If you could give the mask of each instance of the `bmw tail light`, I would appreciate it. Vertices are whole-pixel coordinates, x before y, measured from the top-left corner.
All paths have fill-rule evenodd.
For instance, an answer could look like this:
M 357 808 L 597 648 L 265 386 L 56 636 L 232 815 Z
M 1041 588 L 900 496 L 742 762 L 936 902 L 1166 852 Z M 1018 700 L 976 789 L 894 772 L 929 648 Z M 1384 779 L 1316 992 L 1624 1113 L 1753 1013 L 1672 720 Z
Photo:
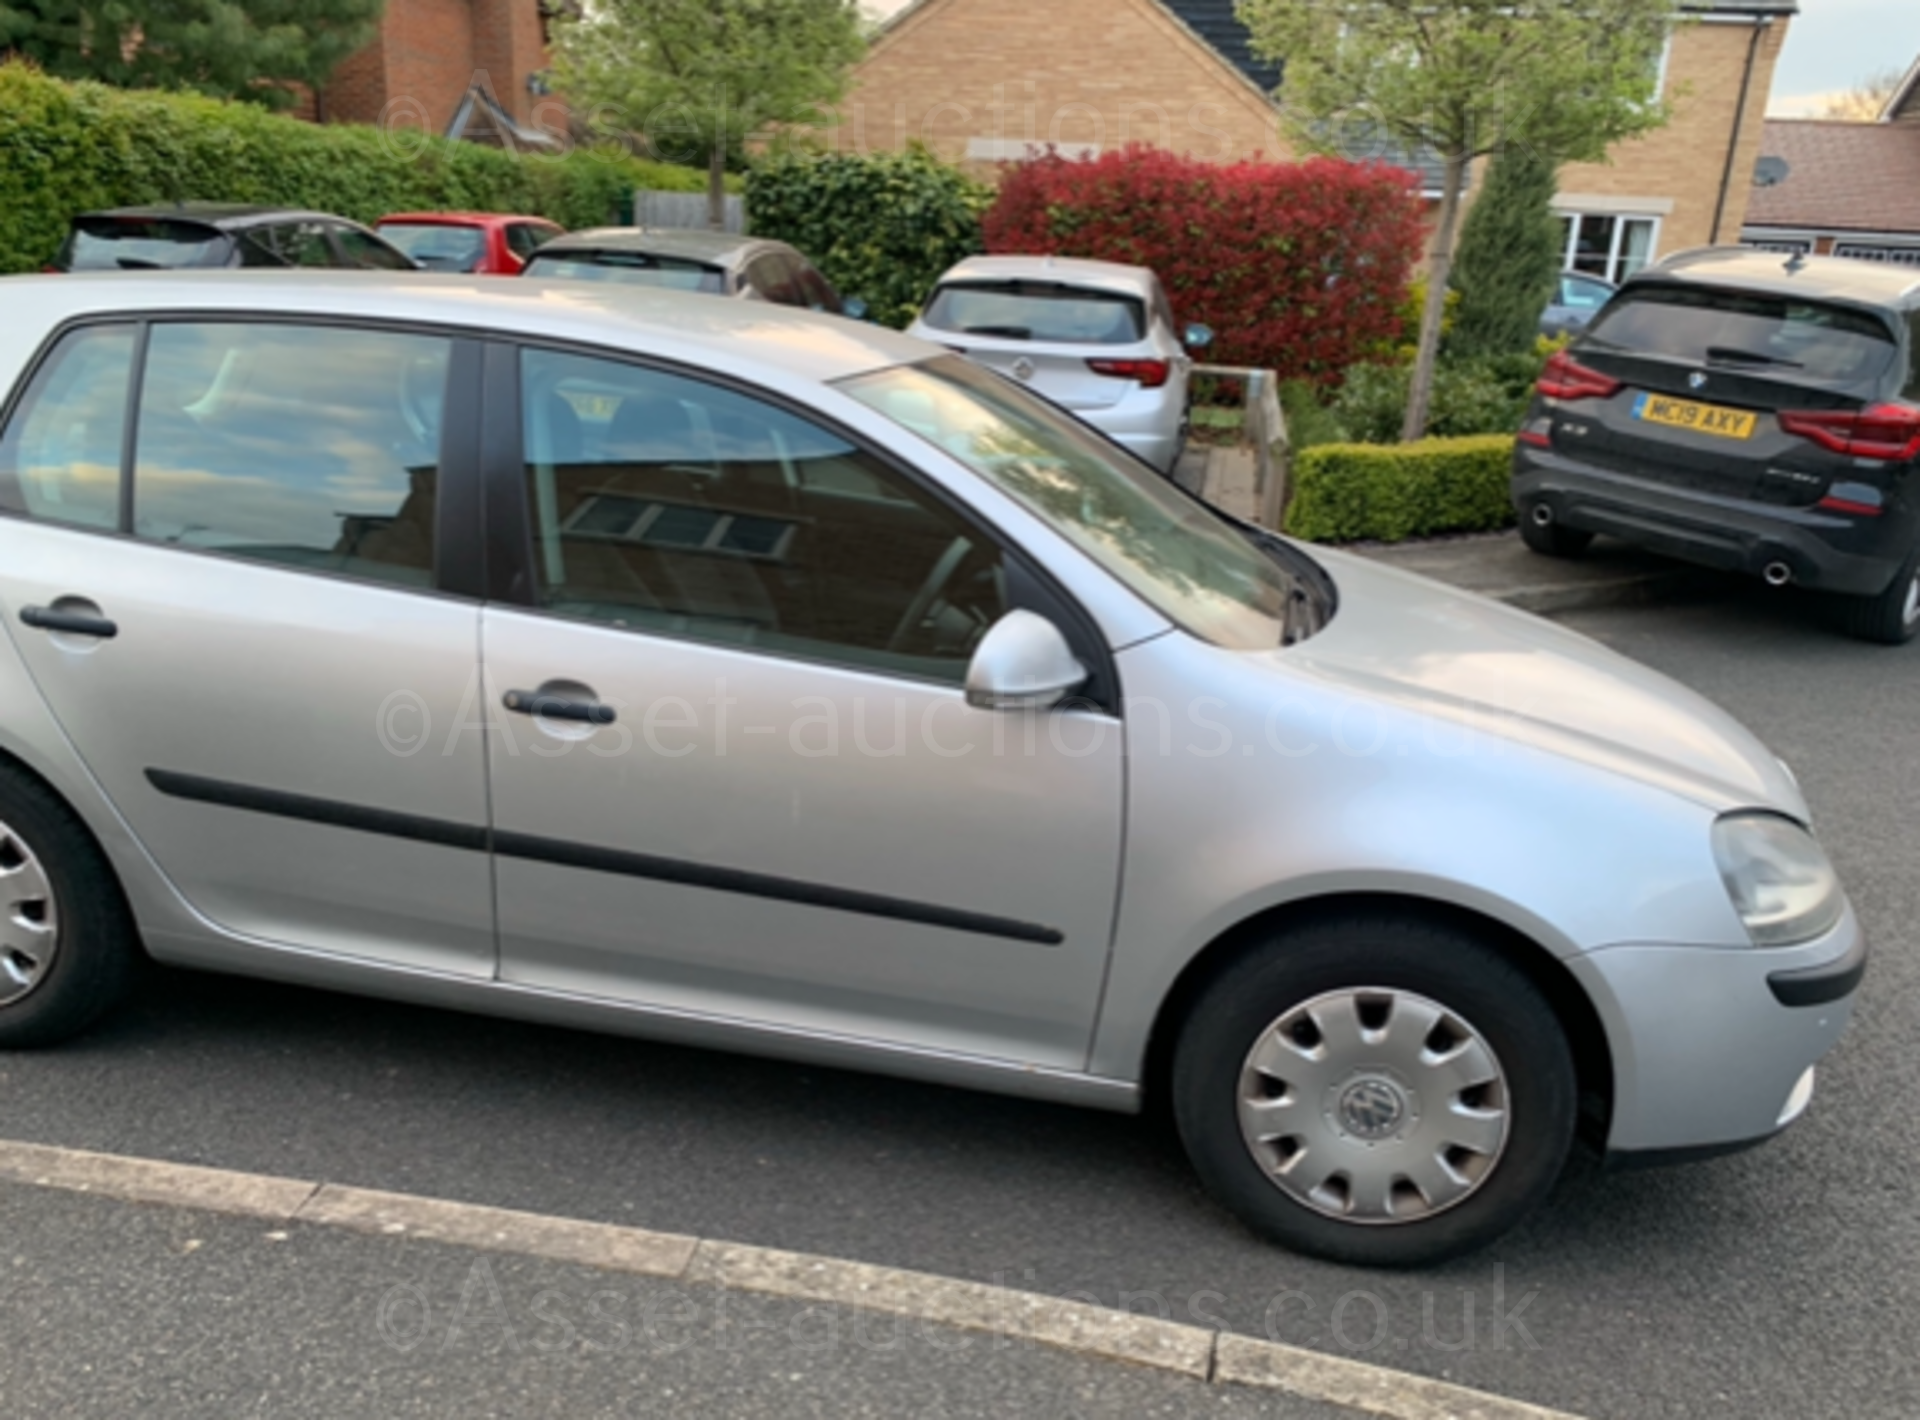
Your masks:
M 1171 367 L 1169 361 L 1150 359 L 1090 359 L 1086 363 L 1095 373 L 1115 378 L 1134 380 L 1144 388 L 1155 389 L 1163 387 L 1168 381 Z
M 1831 451 L 1852 457 L 1891 462 L 1905 462 L 1920 457 L 1920 407 L 1899 403 L 1884 403 L 1856 412 L 1821 411 L 1807 412 L 1782 412 L 1776 417 L 1781 428 Z
M 1610 397 L 1621 388 L 1621 381 L 1579 364 L 1565 351 L 1559 351 L 1549 359 L 1536 385 L 1537 391 L 1546 397 L 1563 400 Z

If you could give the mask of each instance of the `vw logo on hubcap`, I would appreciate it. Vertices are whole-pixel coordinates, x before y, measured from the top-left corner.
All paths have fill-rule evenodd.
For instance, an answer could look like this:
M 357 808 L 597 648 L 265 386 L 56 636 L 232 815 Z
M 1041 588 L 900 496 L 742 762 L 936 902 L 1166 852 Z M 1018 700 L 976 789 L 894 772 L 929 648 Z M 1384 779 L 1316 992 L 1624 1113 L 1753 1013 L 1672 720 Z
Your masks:
M 1339 1097 L 1337 1107 L 1340 1123 L 1351 1135 L 1370 1141 L 1388 1138 L 1398 1129 L 1406 1113 L 1406 1102 L 1400 1090 L 1390 1082 L 1379 1078 L 1363 1078 L 1348 1086 Z

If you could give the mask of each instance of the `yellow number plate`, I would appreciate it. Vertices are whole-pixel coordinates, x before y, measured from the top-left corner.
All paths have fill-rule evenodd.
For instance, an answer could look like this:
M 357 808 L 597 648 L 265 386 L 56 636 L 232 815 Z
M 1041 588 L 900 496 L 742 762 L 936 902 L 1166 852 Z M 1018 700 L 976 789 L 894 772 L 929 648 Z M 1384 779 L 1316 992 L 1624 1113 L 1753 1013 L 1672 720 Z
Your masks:
M 1757 417 L 1755 413 L 1643 392 L 1634 404 L 1634 416 L 1643 421 L 1738 440 L 1750 438 L 1754 431 Z

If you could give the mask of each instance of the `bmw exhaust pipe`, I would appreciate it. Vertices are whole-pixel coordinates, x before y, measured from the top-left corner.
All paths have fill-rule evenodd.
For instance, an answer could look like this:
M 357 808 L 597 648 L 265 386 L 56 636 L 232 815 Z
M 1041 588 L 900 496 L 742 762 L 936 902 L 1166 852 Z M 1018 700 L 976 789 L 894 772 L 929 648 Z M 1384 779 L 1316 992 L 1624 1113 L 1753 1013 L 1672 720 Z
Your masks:
M 1545 502 L 1540 502 L 1533 505 L 1530 512 L 1532 522 L 1539 527 L 1548 527 L 1554 520 L 1554 513 L 1551 505 Z
M 1793 575 L 1791 567 L 1783 561 L 1775 561 L 1766 565 L 1762 573 L 1762 577 L 1768 586 L 1777 588 L 1786 586 L 1792 579 Z

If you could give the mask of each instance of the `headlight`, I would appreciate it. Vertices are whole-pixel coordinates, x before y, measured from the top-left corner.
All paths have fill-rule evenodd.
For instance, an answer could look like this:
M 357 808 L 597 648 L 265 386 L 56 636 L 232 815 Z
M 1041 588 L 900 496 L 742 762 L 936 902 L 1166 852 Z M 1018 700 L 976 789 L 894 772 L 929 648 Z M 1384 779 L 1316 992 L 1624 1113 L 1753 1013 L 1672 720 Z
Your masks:
M 1732 901 L 1756 947 L 1785 946 L 1810 940 L 1830 930 L 1842 917 L 1845 899 L 1836 874 L 1813 835 L 1789 819 L 1764 812 L 1724 816 L 1713 825 L 1712 838 L 1715 860 Z

